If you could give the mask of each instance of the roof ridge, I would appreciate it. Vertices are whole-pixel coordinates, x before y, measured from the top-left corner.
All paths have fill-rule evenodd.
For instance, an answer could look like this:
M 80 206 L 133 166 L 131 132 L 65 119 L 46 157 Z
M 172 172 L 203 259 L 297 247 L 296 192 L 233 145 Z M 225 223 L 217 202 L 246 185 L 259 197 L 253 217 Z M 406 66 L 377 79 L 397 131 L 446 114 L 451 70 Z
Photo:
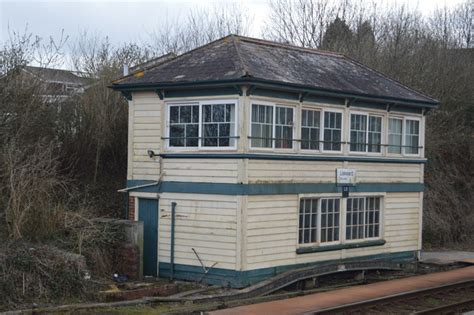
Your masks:
M 285 43 L 282 43 L 274 41 L 262 39 L 250 37 L 239 35 L 233 35 L 244 41 L 246 41 L 269 46 L 280 47 L 286 49 L 298 50 L 317 54 L 324 55 L 328 55 L 336 57 L 344 57 L 344 55 L 340 53 L 314 48 L 304 47 L 294 45 Z
M 420 96 L 430 99 L 430 100 L 438 102 L 436 99 L 428 95 L 423 92 L 409 86 L 405 84 L 400 81 L 395 79 L 380 71 L 366 65 L 354 59 L 343 54 L 341 54 L 342 56 L 351 62 L 356 64 L 377 74 L 392 82 L 397 85 L 402 87 L 403 88 L 410 90 Z
M 192 49 L 181 54 L 176 56 L 175 58 L 172 58 L 156 65 L 153 65 L 147 68 L 141 69 L 140 69 L 129 74 L 124 76 L 122 76 L 112 81 L 112 84 L 119 83 L 123 80 L 127 78 L 131 77 L 138 73 L 155 68 L 162 65 L 171 63 L 179 59 L 183 56 L 185 56 L 194 52 L 215 44 L 228 38 L 232 36 L 233 35 L 227 35 L 227 36 L 217 39 L 206 44 Z
M 237 55 L 241 64 L 243 72 L 243 77 L 250 76 L 252 76 L 246 64 L 245 63 L 239 48 L 237 42 L 238 44 L 238 41 L 236 37 L 238 37 L 238 35 L 230 34 L 232 35 L 230 35 L 233 41 L 234 46 L 236 50 Z

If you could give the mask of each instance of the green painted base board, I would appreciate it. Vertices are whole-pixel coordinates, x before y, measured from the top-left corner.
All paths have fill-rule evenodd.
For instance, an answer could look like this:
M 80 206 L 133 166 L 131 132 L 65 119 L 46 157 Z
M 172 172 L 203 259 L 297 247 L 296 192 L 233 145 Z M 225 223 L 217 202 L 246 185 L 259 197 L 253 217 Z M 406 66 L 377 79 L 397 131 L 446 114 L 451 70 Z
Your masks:
M 335 260 L 310 263 L 279 266 L 245 271 L 241 271 L 218 268 L 212 268 L 205 277 L 202 267 L 198 266 L 185 265 L 181 264 L 175 264 L 174 269 L 174 277 L 179 280 L 196 281 L 201 281 L 204 283 L 226 287 L 239 288 L 243 288 L 274 276 L 283 272 L 295 269 L 313 266 L 323 266 L 331 264 L 335 264 L 360 261 L 387 261 L 397 263 L 408 262 L 416 260 L 416 251 L 406 251 L 402 252 L 373 255 L 350 258 L 342 260 Z M 169 278 L 170 272 L 170 264 L 165 262 L 159 262 L 159 276 L 165 278 Z

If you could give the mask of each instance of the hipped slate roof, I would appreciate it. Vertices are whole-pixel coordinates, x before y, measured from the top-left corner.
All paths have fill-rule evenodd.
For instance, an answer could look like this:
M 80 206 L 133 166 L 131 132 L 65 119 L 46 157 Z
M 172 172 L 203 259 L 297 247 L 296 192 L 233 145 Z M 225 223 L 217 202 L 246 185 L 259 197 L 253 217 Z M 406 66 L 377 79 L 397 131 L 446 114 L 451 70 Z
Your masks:
M 315 90 L 336 92 L 387 99 L 411 101 L 432 106 L 438 104 L 436 100 L 412 89 L 374 70 L 340 54 L 299 47 L 273 42 L 233 35 L 231 35 L 200 47 L 154 67 L 149 68 L 119 79 L 113 82 L 113 88 L 119 90 L 138 88 L 169 87 L 195 83 L 242 82 L 265 82 Z

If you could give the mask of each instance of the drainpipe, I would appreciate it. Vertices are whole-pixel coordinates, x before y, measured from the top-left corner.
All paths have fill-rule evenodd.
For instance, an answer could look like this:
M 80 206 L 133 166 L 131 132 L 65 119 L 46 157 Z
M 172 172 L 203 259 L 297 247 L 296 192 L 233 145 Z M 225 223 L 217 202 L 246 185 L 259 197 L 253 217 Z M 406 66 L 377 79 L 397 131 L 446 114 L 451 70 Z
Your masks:
M 176 202 L 172 202 L 171 205 L 171 239 L 170 258 L 170 280 L 173 280 L 174 276 L 174 252 L 175 232 L 175 222 L 176 206 Z

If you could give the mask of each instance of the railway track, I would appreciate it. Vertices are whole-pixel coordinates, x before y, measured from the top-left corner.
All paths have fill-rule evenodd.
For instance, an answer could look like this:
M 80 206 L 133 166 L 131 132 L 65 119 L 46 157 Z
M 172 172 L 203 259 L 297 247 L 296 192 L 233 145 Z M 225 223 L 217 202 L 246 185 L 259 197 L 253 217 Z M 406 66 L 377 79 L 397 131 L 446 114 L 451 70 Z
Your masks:
M 433 288 L 416 290 L 370 300 L 329 308 L 307 313 L 308 314 L 363 314 L 386 313 L 423 314 L 456 314 L 468 311 L 474 310 L 474 280 L 469 280 L 450 284 L 438 286 Z

